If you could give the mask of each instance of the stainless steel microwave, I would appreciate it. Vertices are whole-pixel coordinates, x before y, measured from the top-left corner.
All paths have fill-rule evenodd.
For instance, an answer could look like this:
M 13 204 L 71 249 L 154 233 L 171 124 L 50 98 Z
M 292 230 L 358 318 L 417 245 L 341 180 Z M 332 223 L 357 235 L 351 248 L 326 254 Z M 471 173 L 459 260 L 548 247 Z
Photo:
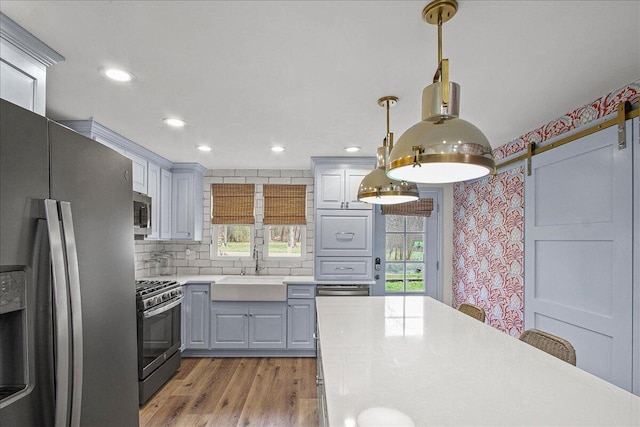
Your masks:
M 134 227 L 134 237 L 139 239 L 143 238 L 151 233 L 151 219 L 152 199 L 145 194 L 134 192 L 133 195 L 133 205 Z

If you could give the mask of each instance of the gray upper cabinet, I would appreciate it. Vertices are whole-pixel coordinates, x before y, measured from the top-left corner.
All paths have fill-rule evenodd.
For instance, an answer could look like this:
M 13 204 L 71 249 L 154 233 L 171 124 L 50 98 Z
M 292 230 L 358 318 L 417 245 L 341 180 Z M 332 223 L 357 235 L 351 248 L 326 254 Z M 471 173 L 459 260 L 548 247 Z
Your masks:
M 132 178 L 131 176 L 133 191 L 139 192 L 144 194 L 148 194 L 148 168 L 149 162 L 144 158 L 130 151 L 126 151 L 125 156 L 129 158 L 132 162 Z
M 157 165 L 152 163 L 148 163 L 147 195 L 152 198 L 152 205 L 151 232 L 147 237 L 149 239 L 159 239 L 160 197 L 160 190 L 161 180 L 160 167 Z
M 171 227 L 172 223 L 171 219 L 172 195 L 172 188 L 173 174 L 169 171 L 161 167 L 160 174 L 160 187 L 159 191 L 160 197 L 160 203 L 159 210 L 156 205 L 155 210 L 159 212 L 159 238 L 163 240 L 170 239 L 171 237 Z
M 203 199 L 203 179 L 206 168 L 196 163 L 173 163 L 105 127 L 94 120 L 83 120 L 79 121 L 61 121 L 60 123 L 115 150 L 132 160 L 132 190 L 149 195 L 152 199 L 152 233 L 145 239 L 152 240 L 164 240 L 175 239 L 191 241 L 200 241 L 202 236 L 204 208 Z
M 370 167 L 336 167 L 329 165 L 316 166 L 316 180 L 315 180 L 317 199 L 317 203 L 316 207 L 319 209 L 364 209 L 371 210 L 371 205 L 357 200 L 358 189 L 361 181 L 367 174 L 373 170 L 374 164 Z
M 180 167 L 174 167 L 172 174 L 172 185 L 171 234 L 173 239 L 190 240 L 201 240 L 203 227 L 203 212 L 204 208 L 203 199 L 203 179 L 205 168 L 197 164 L 181 164 Z

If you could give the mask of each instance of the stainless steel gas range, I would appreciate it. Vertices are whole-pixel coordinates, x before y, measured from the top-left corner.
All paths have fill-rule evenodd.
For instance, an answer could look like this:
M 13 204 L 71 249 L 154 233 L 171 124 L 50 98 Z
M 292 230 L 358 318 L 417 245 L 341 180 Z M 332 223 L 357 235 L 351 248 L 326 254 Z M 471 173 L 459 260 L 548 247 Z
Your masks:
M 183 297 L 182 286 L 176 281 L 136 281 L 138 356 L 139 404 L 143 404 L 174 375 L 180 365 L 181 329 L 181 305 Z

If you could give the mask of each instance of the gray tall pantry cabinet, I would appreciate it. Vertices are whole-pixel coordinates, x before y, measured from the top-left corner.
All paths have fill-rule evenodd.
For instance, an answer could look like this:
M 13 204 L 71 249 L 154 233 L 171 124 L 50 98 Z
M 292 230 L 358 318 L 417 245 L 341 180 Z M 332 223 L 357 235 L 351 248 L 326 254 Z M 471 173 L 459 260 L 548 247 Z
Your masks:
M 375 168 L 375 158 L 355 158 L 312 157 L 315 192 L 315 218 L 316 230 L 314 268 L 314 279 L 320 281 L 339 281 L 350 282 L 371 280 L 373 276 L 372 256 L 373 252 L 373 214 L 372 205 L 357 201 L 358 190 L 361 180 Z

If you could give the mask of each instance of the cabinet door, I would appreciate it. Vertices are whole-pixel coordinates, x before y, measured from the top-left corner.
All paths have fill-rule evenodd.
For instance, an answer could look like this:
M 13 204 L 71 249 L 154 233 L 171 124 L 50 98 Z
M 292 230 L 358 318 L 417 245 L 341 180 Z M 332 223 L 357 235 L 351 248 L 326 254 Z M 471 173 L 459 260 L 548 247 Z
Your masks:
M 274 349 L 286 348 L 286 306 L 281 307 L 267 308 L 249 308 L 249 348 Z
M 213 306 L 211 311 L 212 315 L 211 346 L 212 349 L 235 349 L 248 348 L 248 312 L 246 308 L 242 307 L 217 307 Z
M 345 195 L 344 191 L 345 187 L 344 173 L 344 169 L 340 168 L 321 169 L 319 168 L 316 172 L 316 180 L 315 178 L 316 192 L 317 208 L 338 209 L 343 208 L 343 203 L 345 199 Z
M 148 166 L 148 161 L 145 159 L 131 152 L 127 151 L 125 155 L 132 161 L 132 181 L 133 191 L 139 192 L 147 195 L 148 187 L 148 174 L 147 170 Z
M 171 238 L 171 217 L 172 195 L 172 172 L 161 168 L 160 177 L 160 205 L 158 206 L 159 216 L 159 239 L 167 239 Z
M 319 240 L 316 256 L 372 256 L 372 237 L 373 231 L 372 218 L 372 211 L 318 210 L 318 222 Z
M 194 219 L 193 211 L 194 189 L 194 176 L 190 173 L 173 173 L 172 186 L 172 237 L 176 239 L 192 239 Z
M 371 210 L 373 205 L 368 203 L 358 201 L 358 192 L 360 184 L 363 178 L 373 170 L 373 165 L 372 168 L 366 169 L 357 169 L 353 168 L 345 170 L 345 195 L 346 209 L 366 209 Z
M 287 329 L 287 348 L 292 349 L 315 349 L 315 340 L 313 336 L 315 328 L 315 299 L 289 299 L 288 304 Z
M 153 163 L 148 163 L 148 188 L 147 195 L 152 198 L 151 221 L 151 232 L 147 237 L 147 239 L 155 239 L 159 238 L 159 223 L 161 203 L 160 198 L 160 167 Z
M 209 349 L 210 302 L 209 291 L 211 285 L 186 285 L 186 297 L 184 306 L 186 327 L 185 334 L 185 344 L 187 349 Z

